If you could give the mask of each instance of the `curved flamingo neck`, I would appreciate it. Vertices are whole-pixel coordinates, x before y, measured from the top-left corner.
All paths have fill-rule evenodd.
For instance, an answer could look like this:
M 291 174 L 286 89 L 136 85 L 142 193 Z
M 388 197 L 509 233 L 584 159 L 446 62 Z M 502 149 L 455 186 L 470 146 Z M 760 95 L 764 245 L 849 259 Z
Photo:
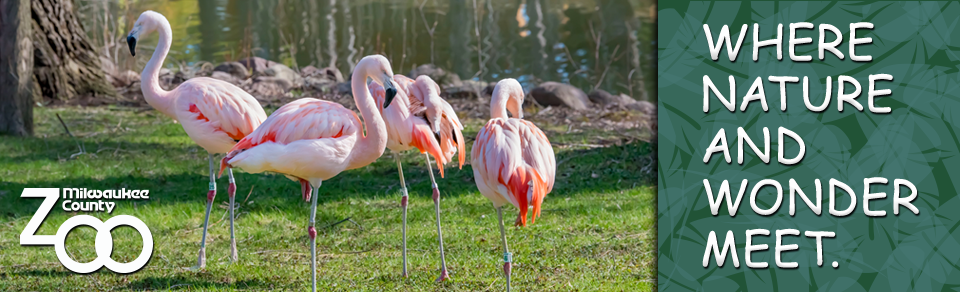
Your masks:
M 514 118 L 522 119 L 522 105 L 524 94 L 522 87 L 515 79 L 507 78 L 498 82 L 494 89 L 491 100 L 491 119 L 501 118 L 508 119 L 507 112 L 510 111 Z
M 491 99 L 490 112 L 491 119 L 495 119 L 499 118 L 508 119 L 507 110 L 507 102 L 509 98 L 509 94 L 505 92 L 501 91 L 493 95 Z
M 153 107 L 164 114 L 176 119 L 173 109 L 175 98 L 172 96 L 160 86 L 159 75 L 165 58 L 169 52 L 172 42 L 172 31 L 169 23 L 163 16 L 153 18 L 156 23 L 159 40 L 156 49 L 151 58 L 144 68 L 141 75 L 141 89 L 146 101 Z
M 370 93 L 366 81 L 369 76 L 368 71 L 372 60 L 363 60 L 354 71 L 351 82 L 354 99 L 363 120 L 364 126 L 366 130 L 366 135 L 361 137 L 351 153 L 350 162 L 347 169 L 357 168 L 368 165 L 373 162 L 382 155 L 387 143 L 387 134 L 385 124 L 377 108 L 377 105 Z

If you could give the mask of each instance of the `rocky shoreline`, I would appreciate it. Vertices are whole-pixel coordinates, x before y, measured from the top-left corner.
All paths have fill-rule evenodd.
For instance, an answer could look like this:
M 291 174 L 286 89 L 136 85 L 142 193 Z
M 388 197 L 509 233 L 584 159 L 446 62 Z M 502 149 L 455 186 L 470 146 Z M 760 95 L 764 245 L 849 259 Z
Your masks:
M 304 97 L 312 97 L 338 102 L 348 108 L 355 109 L 349 82 L 337 68 L 320 68 L 308 66 L 295 70 L 283 64 L 257 57 L 250 57 L 233 62 L 224 62 L 217 65 L 207 62 L 199 62 L 190 67 L 185 67 L 175 72 L 166 68 L 162 69 L 160 76 L 161 86 L 168 90 L 193 77 L 210 77 L 235 84 L 250 93 L 266 107 L 277 107 L 293 100 Z M 652 140 L 656 138 L 657 106 L 647 101 L 639 101 L 624 94 L 614 95 L 602 90 L 594 90 L 588 94 L 576 87 L 563 83 L 548 81 L 539 84 L 528 92 L 524 107 L 527 119 L 558 125 L 568 125 L 570 130 L 586 128 L 607 131 L 617 131 L 634 130 L 641 133 L 637 139 Z M 454 108 L 462 118 L 488 119 L 489 115 L 489 99 L 495 84 L 473 80 L 461 80 L 459 76 L 429 63 L 418 67 L 407 74 L 409 76 L 428 75 L 442 86 L 442 95 Z M 93 106 L 115 104 L 149 109 L 140 91 L 140 74 L 130 70 L 120 72 L 108 59 L 102 58 L 108 81 L 114 85 L 121 96 L 120 100 L 106 100 L 89 97 L 67 101 L 66 105 Z

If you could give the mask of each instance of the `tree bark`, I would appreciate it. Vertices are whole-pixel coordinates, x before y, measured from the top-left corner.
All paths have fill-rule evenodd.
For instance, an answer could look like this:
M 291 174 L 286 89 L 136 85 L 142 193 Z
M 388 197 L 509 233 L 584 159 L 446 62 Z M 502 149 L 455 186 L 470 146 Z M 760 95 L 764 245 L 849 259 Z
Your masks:
M 35 67 L 34 75 L 40 89 L 40 96 L 46 100 L 65 100 L 82 96 L 90 96 L 116 98 L 118 96 L 114 87 L 108 82 L 106 74 L 102 68 L 99 57 L 89 41 L 80 21 L 76 16 L 72 0 L 30 0 L 32 13 L 34 57 Z
M 30 0 L 0 0 L 0 134 L 6 134 L 20 136 L 28 136 L 33 134 L 33 114 L 32 110 L 33 98 L 32 90 L 34 85 L 32 76 L 33 64 L 33 46 L 31 40 L 31 34 L 32 28 L 30 16 Z

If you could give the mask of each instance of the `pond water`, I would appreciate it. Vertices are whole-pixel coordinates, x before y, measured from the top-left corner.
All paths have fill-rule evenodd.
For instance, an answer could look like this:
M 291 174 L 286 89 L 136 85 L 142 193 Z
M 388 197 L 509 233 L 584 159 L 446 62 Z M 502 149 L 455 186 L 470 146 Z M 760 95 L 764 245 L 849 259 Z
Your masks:
M 153 10 L 164 14 L 172 24 L 174 42 L 166 66 L 189 65 L 199 61 L 221 62 L 256 56 L 284 63 L 295 68 L 310 65 L 320 67 L 337 66 L 346 76 L 361 57 L 375 53 L 383 54 L 391 60 L 395 72 L 405 74 L 417 66 L 430 63 L 458 74 L 463 79 L 494 81 L 508 77 L 517 78 L 528 89 L 538 82 L 555 81 L 569 83 L 588 91 L 595 88 L 655 101 L 656 71 L 655 0 L 474 0 L 454 1 L 424 0 L 401 1 L 291 0 L 260 1 L 218 0 L 166 0 L 144 1 L 104 0 L 77 0 L 78 10 L 92 41 L 123 68 L 140 70 L 150 54 L 141 54 L 136 61 L 126 52 L 122 40 L 129 28 L 143 10 Z M 148 49 L 156 44 L 156 35 L 141 40 L 142 48 Z

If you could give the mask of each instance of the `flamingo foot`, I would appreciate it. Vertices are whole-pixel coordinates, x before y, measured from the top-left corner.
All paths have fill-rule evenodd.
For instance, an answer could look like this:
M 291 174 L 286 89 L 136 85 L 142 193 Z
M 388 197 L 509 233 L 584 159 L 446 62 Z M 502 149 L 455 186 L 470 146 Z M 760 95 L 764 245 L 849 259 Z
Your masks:
M 449 279 L 449 277 L 448 273 L 446 269 L 442 269 L 441 272 L 440 276 L 436 279 L 436 282 L 439 283 Z
M 205 269 L 206 263 L 205 252 L 205 248 L 201 248 L 199 251 L 198 263 L 194 266 L 187 269 L 193 271 L 200 271 L 204 269 Z

